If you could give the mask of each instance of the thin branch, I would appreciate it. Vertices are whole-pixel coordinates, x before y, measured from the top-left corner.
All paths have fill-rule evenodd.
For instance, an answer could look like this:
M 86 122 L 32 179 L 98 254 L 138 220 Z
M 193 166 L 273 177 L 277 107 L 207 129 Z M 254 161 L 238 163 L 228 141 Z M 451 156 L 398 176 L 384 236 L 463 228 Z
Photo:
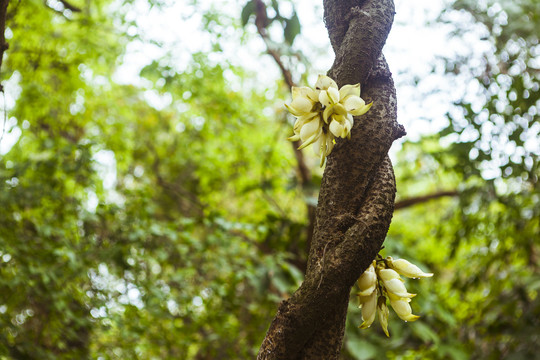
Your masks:
M 1 76 L 1 67 L 2 65 L 4 52 L 9 48 L 9 46 L 5 38 L 5 33 L 7 13 L 7 8 L 10 0 L 0 0 L 0 74 Z M 0 91 L 3 92 L 4 90 L 2 82 L 1 84 L 2 77 L 0 76 Z M 4 107 L 4 114 L 6 110 Z M 4 103 L 5 106 L 5 100 Z
M 73 12 L 81 12 L 82 10 L 82 9 L 78 7 L 73 5 L 67 1 L 65 0 L 59 0 L 63 5 L 65 9 L 68 9 Z
M 426 195 L 418 196 L 405 199 L 395 202 L 395 210 L 401 209 L 413 206 L 419 204 L 427 202 L 431 200 L 436 199 L 443 197 L 452 197 L 459 196 L 459 192 L 454 190 L 455 191 L 442 191 Z
M 272 56 L 272 57 L 278 66 L 287 85 L 290 91 L 296 85 L 293 80 L 290 70 L 285 66 L 281 59 L 281 54 L 270 46 L 269 42 L 270 40 L 266 30 L 266 5 L 260 0 L 256 0 L 256 21 L 255 21 L 258 32 L 265 44 L 267 49 L 267 53 Z M 297 149 L 300 145 L 300 141 L 294 141 L 292 144 L 298 165 L 298 169 L 303 187 L 311 183 L 311 174 L 305 162 L 302 151 Z
M 256 19 L 255 23 L 259 34 L 263 40 L 267 48 L 267 52 L 274 60 L 280 69 L 284 80 L 290 90 L 296 85 L 292 78 L 291 72 L 285 65 L 281 59 L 281 55 L 278 50 L 272 48 L 270 44 L 270 39 L 266 30 L 267 23 L 266 10 L 266 5 L 260 0 L 255 0 L 256 8 Z M 299 140 L 291 142 L 297 163 L 297 169 L 300 176 L 301 186 L 305 189 L 310 186 L 312 177 L 311 172 L 306 163 L 302 151 L 298 149 L 301 144 Z M 307 236 L 307 252 L 309 253 L 313 235 L 315 220 L 316 207 L 310 204 L 307 204 L 308 219 Z M 305 270 L 305 264 L 303 265 L 301 270 Z
M 7 8 L 9 3 L 9 0 L 1 0 L 0 3 L 0 69 L 1 69 L 4 51 L 8 49 L 9 45 L 6 43 L 5 38 L 5 32 L 7 12 Z M 0 84 L 0 91 L 3 91 L 3 88 Z
M 54 4 L 49 3 L 47 0 L 43 0 L 44 5 L 49 9 L 53 11 L 64 18 L 69 21 L 73 20 L 70 15 L 71 14 L 66 13 L 66 9 L 70 11 L 70 13 L 78 12 L 82 12 L 82 9 L 79 8 L 73 5 L 66 1 L 61 0 L 57 0 L 58 2 L 62 4 L 62 8 L 56 8 Z

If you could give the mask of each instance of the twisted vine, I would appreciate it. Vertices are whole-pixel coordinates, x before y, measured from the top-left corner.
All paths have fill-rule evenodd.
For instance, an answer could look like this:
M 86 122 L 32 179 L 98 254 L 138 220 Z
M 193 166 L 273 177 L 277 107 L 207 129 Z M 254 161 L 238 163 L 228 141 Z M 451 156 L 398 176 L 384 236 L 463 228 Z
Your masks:
M 332 153 L 328 158 L 321 186 L 316 214 L 316 223 L 304 282 L 289 299 L 282 301 L 259 350 L 258 359 L 338 359 L 342 344 L 348 303 L 351 288 L 378 253 L 388 230 L 394 209 L 395 191 L 395 180 L 388 152 L 393 141 L 405 134 L 403 127 L 397 123 L 397 105 L 395 89 L 390 71 L 381 51 L 392 25 L 394 14 L 394 0 L 324 0 L 324 19 L 336 57 L 333 65 L 327 74 L 340 85 L 362 83 L 362 97 L 368 102 L 373 101 L 374 105 L 368 113 L 355 120 L 351 140 L 339 139 Z

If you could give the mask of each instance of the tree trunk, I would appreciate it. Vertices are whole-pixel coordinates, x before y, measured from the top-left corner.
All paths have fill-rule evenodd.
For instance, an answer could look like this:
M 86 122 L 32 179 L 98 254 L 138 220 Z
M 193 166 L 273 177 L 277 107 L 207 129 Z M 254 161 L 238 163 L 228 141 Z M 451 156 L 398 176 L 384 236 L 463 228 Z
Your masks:
M 368 113 L 355 119 L 351 140 L 337 139 L 337 144 L 328 159 L 321 186 L 316 214 L 316 223 L 308 261 L 308 266 L 304 282 L 290 298 L 281 302 L 259 351 L 258 359 L 338 359 L 343 339 L 347 309 L 351 287 L 375 257 L 383 242 L 389 227 L 394 208 L 395 182 L 392 166 L 387 153 L 393 141 L 405 134 L 403 127 L 396 122 L 397 108 L 395 89 L 390 71 L 381 51 L 393 22 L 394 5 L 392 0 L 324 0 L 325 22 L 336 57 L 333 65 L 328 74 L 340 85 L 362 83 L 362 99 L 375 102 Z

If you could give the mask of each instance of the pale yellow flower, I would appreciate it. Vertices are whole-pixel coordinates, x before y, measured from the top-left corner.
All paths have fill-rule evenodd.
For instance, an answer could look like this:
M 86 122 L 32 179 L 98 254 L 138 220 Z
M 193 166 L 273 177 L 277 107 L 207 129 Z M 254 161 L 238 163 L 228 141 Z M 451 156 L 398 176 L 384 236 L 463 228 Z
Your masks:
M 400 275 L 395 271 L 391 269 L 387 269 L 386 268 L 378 270 L 378 274 L 380 278 L 384 281 L 390 280 L 393 279 L 400 279 L 401 281 Z
M 393 260 L 392 257 L 387 257 L 386 262 L 388 263 L 389 267 L 393 269 L 400 274 L 407 277 L 412 278 L 422 278 L 429 277 L 433 276 L 433 273 L 425 273 L 417 266 L 404 259 Z
M 307 87 L 292 87 L 292 100 L 290 105 L 285 104 L 288 111 L 297 118 L 293 128 L 294 134 L 288 140 L 295 141 L 302 140 L 301 149 L 314 143 L 314 152 L 321 157 L 321 168 L 325 159 L 331 152 L 335 144 L 335 137 L 350 138 L 354 121 L 353 116 L 359 116 L 368 111 L 372 104 L 365 105 L 364 100 L 360 98 L 360 84 L 352 85 L 346 85 L 339 89 L 336 82 L 326 75 L 319 75 L 314 89 Z
M 335 144 L 334 136 L 330 133 L 324 133 L 324 130 L 321 135 L 313 144 L 313 150 L 315 154 L 320 156 L 320 165 L 322 168 L 326 156 L 330 154 Z
M 328 76 L 319 74 L 318 77 L 315 87 L 316 90 L 326 90 L 331 87 L 332 87 L 337 89 L 338 87 L 336 82 Z
M 374 321 L 376 315 L 377 305 L 377 291 L 373 291 L 369 296 L 359 296 L 362 314 L 363 323 L 360 326 L 362 329 L 370 327 Z
M 376 287 L 377 283 L 377 276 L 375 272 L 375 268 L 373 262 L 360 277 L 357 282 L 360 289 L 359 296 L 367 296 L 372 294 Z
M 408 293 L 406 288 L 401 279 L 391 279 L 389 280 L 384 280 L 382 281 L 383 285 L 387 291 L 387 292 L 392 293 L 397 296 L 404 298 L 411 298 L 417 295 L 415 294 Z
M 363 322 L 360 328 L 368 328 L 372 323 L 377 312 L 384 333 L 389 337 L 388 324 L 389 311 L 387 303 L 387 297 L 390 302 L 390 305 L 396 313 L 400 319 L 409 322 L 417 320 L 419 316 L 412 314 L 411 303 L 411 298 L 416 295 L 408 292 L 400 275 L 416 278 L 433 276 L 433 274 L 423 272 L 415 265 L 403 259 L 393 260 L 391 256 L 383 260 L 379 255 L 360 277 L 357 282 L 361 292 L 358 294 L 362 311 Z M 346 91 L 357 91 L 352 86 Z M 373 303 L 377 297 L 375 309 Z
M 410 304 L 410 299 L 406 298 L 393 299 L 390 296 L 390 303 L 392 307 L 396 313 L 402 320 L 411 322 L 416 320 L 420 317 L 412 314 L 412 310 Z
M 383 330 L 387 337 L 389 337 L 390 336 L 388 330 L 388 324 L 389 310 L 386 301 L 386 297 L 382 296 L 380 296 L 378 300 L 378 306 L 377 304 L 378 309 L 379 321 Z

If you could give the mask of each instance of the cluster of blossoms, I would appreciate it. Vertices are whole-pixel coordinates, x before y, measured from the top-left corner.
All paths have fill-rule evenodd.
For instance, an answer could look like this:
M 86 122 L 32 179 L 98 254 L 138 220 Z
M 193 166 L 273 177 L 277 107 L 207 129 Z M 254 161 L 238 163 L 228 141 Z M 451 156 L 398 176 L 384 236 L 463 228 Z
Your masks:
M 388 322 L 389 310 L 387 304 L 387 297 L 390 301 L 390 305 L 401 319 L 405 321 L 416 321 L 420 316 L 413 315 L 410 304 L 411 298 L 417 295 L 408 292 L 400 275 L 410 278 L 421 278 L 434 276 L 432 273 L 425 273 L 417 266 L 403 259 L 394 260 L 391 256 L 384 259 L 378 255 L 377 258 L 360 277 L 357 282 L 360 289 L 359 298 L 363 321 L 359 328 L 366 328 L 370 327 L 374 320 L 378 309 L 379 320 L 385 334 L 389 337 L 388 326 Z
M 324 75 L 319 75 L 314 89 L 307 87 L 292 87 L 292 101 L 290 105 L 285 105 L 289 112 L 297 118 L 294 127 L 294 135 L 288 139 L 292 141 L 303 140 L 299 150 L 314 143 L 314 152 L 321 157 L 321 168 L 325 159 L 331 152 L 335 144 L 335 137 L 350 138 L 350 132 L 354 123 L 353 116 L 359 116 L 365 114 L 373 104 L 367 104 L 360 96 L 360 84 L 352 85 L 345 85 L 339 90 L 335 81 Z

